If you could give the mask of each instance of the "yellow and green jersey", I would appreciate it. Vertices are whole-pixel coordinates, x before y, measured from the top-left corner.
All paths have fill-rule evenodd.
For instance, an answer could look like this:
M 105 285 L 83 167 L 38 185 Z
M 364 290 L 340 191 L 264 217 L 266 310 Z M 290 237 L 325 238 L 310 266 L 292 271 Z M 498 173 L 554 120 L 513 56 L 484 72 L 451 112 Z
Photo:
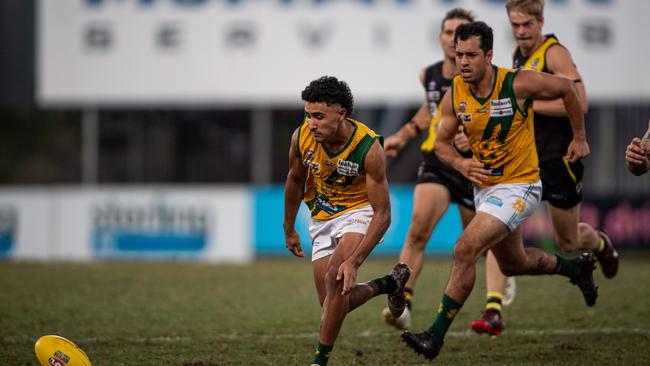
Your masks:
M 485 168 L 491 171 L 490 177 L 480 187 L 487 187 L 504 183 L 532 183 L 539 180 L 539 171 L 533 127 L 533 117 L 532 102 L 527 100 L 525 110 L 520 110 L 513 89 L 513 81 L 517 74 L 518 70 L 494 67 L 495 76 L 491 94 L 485 98 L 476 97 L 471 90 L 469 84 L 465 83 L 459 75 L 455 77 L 452 84 L 452 105 L 454 113 L 469 134 L 469 140 L 474 157 L 484 164 Z
M 377 138 L 383 144 L 383 138 L 360 122 L 348 117 L 347 121 L 354 126 L 353 132 L 345 146 L 338 152 L 330 152 L 325 145 L 315 141 L 306 123 L 302 124 L 299 130 L 298 141 L 298 148 L 303 163 L 308 169 L 308 175 L 305 187 L 304 201 L 308 207 L 314 220 L 328 220 L 336 217 L 350 210 L 369 204 L 367 193 L 365 171 L 364 166 L 366 155 Z

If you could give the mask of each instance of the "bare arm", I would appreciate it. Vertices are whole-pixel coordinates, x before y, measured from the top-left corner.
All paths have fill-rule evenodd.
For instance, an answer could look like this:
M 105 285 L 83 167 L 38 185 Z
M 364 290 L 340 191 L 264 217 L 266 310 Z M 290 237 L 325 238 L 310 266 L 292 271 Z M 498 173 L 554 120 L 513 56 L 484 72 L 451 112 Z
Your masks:
M 554 75 L 566 78 L 574 82 L 579 98 L 583 113 L 587 113 L 588 109 L 588 104 L 584 82 L 576 68 L 569 52 L 566 48 L 558 45 L 548 49 L 546 56 L 547 68 Z M 535 100 L 533 108 L 538 113 L 551 116 L 567 116 L 567 112 L 564 106 L 562 99 L 555 99 L 553 100 Z
M 307 175 L 307 167 L 302 163 L 297 144 L 299 129 L 296 129 L 292 137 L 291 146 L 289 152 L 289 171 L 285 185 L 284 206 L 284 220 L 283 225 L 285 237 L 285 244 L 288 250 L 297 257 L 305 257 L 301 247 L 299 235 L 295 230 L 295 220 L 301 202 L 304 196 L 304 192 Z
M 364 168 L 366 172 L 366 186 L 369 202 L 373 210 L 373 216 L 369 224 L 367 232 L 352 254 L 340 266 L 338 271 L 337 280 L 344 279 L 343 294 L 348 293 L 354 286 L 356 282 L 356 272 L 359 267 L 364 261 L 383 236 L 390 224 L 391 218 L 388 185 L 385 172 L 385 157 L 379 142 L 375 141 L 367 155 L 364 164 Z
M 650 162 L 648 156 L 650 152 L 642 145 L 641 141 L 638 137 L 632 138 L 632 140 L 628 146 L 627 146 L 625 158 L 627 167 L 630 172 L 635 175 L 639 176 L 645 174 L 650 168 Z
M 410 141 L 424 131 L 428 129 L 432 118 L 427 99 L 425 97 L 425 100 L 411 120 L 405 124 L 395 133 L 386 138 L 384 144 L 384 149 L 386 156 L 393 157 L 397 155 Z M 419 77 L 422 85 L 424 83 L 425 69 L 421 69 Z
M 435 151 L 439 159 L 448 165 L 453 167 L 474 183 L 479 184 L 486 178 L 489 171 L 483 168 L 483 164 L 472 158 L 463 158 L 453 146 L 455 137 L 459 129 L 460 123 L 453 113 L 451 93 L 447 92 L 443 98 L 441 105 L 441 119 L 438 128 L 435 145 Z
M 577 91 L 573 82 L 565 78 L 528 70 L 520 70 L 513 83 L 513 89 L 520 109 L 524 110 L 524 104 L 527 99 L 553 99 L 562 98 L 572 128 L 573 138 L 570 144 L 566 156 L 567 160 L 574 162 L 589 155 L 590 151 L 586 138 L 584 123 L 584 114 L 582 110 Z

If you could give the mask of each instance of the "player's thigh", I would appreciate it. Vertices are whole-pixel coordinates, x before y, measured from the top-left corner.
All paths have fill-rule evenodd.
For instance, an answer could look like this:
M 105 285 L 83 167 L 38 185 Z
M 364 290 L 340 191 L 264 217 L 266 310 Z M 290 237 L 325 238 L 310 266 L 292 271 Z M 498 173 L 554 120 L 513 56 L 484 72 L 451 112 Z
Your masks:
M 475 216 L 461 234 L 456 244 L 454 251 L 454 256 L 463 257 L 469 256 L 474 258 L 474 260 L 488 249 L 501 241 L 510 234 L 508 228 L 501 220 L 494 216 L 484 212 L 477 212 Z
M 420 183 L 415 186 L 413 198 L 413 214 L 411 226 L 416 229 L 426 232 L 430 234 L 437 223 L 447 210 L 450 202 L 450 195 L 448 190 L 444 185 L 436 183 Z

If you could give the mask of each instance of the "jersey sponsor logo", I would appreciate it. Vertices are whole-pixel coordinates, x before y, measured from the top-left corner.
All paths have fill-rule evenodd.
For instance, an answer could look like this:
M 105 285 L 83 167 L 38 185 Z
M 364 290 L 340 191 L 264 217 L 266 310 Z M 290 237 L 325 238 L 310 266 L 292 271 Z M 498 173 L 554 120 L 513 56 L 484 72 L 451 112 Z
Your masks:
M 511 108 L 512 107 L 512 103 L 510 98 L 502 98 L 504 99 L 492 100 L 491 99 L 490 103 L 492 109 Z
M 339 159 L 337 163 L 337 173 L 344 176 L 358 176 L 359 174 L 359 164 L 350 161 Z
M 326 200 L 322 198 L 319 197 L 316 202 L 317 207 L 331 215 L 332 214 L 336 213 L 336 208 L 330 203 Z
M 502 98 L 504 99 L 492 100 L 490 102 L 490 117 L 497 117 L 513 115 L 514 113 L 512 106 L 512 102 L 510 98 Z

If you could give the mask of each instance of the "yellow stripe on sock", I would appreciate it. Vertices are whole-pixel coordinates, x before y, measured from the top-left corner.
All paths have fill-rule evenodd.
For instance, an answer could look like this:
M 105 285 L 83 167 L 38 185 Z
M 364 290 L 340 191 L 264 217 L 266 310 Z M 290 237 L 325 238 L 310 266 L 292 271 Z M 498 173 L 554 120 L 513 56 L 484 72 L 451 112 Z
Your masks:
M 596 251 L 596 253 L 599 253 L 603 251 L 605 247 L 605 241 L 601 236 L 599 243 L 599 245 Z
M 405 300 L 407 301 L 411 301 L 413 296 L 411 293 L 407 292 L 405 292 Z
M 503 296 L 502 292 L 488 292 L 486 297 L 487 299 L 491 298 L 495 298 L 502 299 L 503 297 Z
M 501 304 L 494 302 L 489 302 L 488 304 L 487 302 L 485 309 L 488 310 L 494 310 L 500 312 L 501 312 L 502 308 Z

